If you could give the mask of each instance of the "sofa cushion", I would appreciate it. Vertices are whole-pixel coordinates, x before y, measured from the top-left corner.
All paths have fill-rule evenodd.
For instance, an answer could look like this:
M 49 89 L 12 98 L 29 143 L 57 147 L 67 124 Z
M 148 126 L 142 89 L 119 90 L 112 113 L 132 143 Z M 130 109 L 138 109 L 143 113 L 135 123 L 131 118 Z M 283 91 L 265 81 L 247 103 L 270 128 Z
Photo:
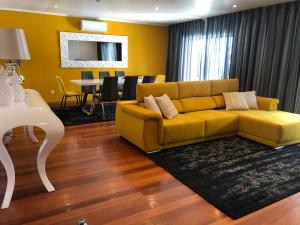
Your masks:
M 228 79 L 226 80 L 211 80 L 211 96 L 220 95 L 224 92 L 238 92 L 239 90 L 239 80 L 237 79 Z
M 178 82 L 179 99 L 187 98 L 192 97 L 205 97 L 210 96 L 211 86 L 211 85 L 210 81 L 191 81 L 187 82 Z
M 249 109 L 245 96 L 243 92 L 224 92 L 223 95 L 225 100 L 226 110 L 247 110 Z
M 216 107 L 215 101 L 214 101 L 212 97 L 193 97 L 189 98 L 181 99 L 180 101 L 183 108 L 183 112 L 190 112 L 204 110 L 212 109 Z
M 182 113 L 183 111 L 182 104 L 181 106 L 180 100 L 171 100 L 174 105 L 175 106 L 178 113 Z M 140 102 L 142 103 L 138 103 L 138 105 L 145 108 L 145 106 L 144 102 Z
M 199 118 L 205 120 L 205 137 L 219 135 L 237 132 L 238 128 L 238 116 L 224 111 L 214 110 L 204 110 L 206 111 L 201 111 L 183 114 L 192 118 Z
M 224 96 L 222 95 L 218 95 L 216 96 L 212 96 L 212 97 L 214 100 L 216 104 L 216 108 L 224 108 L 226 107 L 225 102 Z
M 147 96 L 149 97 L 144 97 L 144 107 L 151 110 L 156 112 L 160 114 L 162 114 L 162 113 L 157 103 L 156 102 L 155 98 L 151 95 Z
M 175 106 L 178 113 L 182 113 L 183 112 L 183 108 L 180 102 L 180 100 L 171 100 L 174 105 Z
M 247 104 L 250 109 L 259 109 L 258 106 L 256 96 L 256 91 L 249 91 L 247 92 L 241 92 L 244 94 Z
M 163 122 L 163 137 L 162 144 L 167 144 L 179 142 L 184 141 L 191 140 L 199 138 L 204 137 L 205 121 L 199 118 L 194 117 L 190 117 L 182 114 L 180 114 L 171 120 L 168 120 L 164 119 Z
M 136 98 L 138 102 L 143 102 L 143 98 L 147 96 L 152 95 L 155 97 L 162 96 L 163 94 L 167 94 L 172 100 L 177 99 L 178 99 L 178 86 L 176 82 L 170 82 L 168 83 L 153 83 L 137 84 L 136 89 Z
M 163 116 L 168 119 L 171 119 L 175 117 L 178 113 L 175 106 L 174 105 L 168 95 L 165 94 L 159 97 L 155 97 L 155 99 L 161 111 Z
M 300 115 L 281 111 L 274 111 L 252 110 L 246 111 L 233 111 L 229 112 L 239 116 L 239 131 L 245 133 L 258 137 L 270 140 L 279 143 L 293 140 L 300 139 Z

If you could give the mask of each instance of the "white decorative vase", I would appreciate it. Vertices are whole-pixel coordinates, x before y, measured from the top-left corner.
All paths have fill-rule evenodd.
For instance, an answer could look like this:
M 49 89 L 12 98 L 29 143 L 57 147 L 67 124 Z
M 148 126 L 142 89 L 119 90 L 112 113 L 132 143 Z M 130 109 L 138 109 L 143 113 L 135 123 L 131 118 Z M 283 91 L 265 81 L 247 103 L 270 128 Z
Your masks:
M 21 84 L 20 83 L 19 76 L 15 74 L 11 78 L 12 86 L 14 94 L 14 102 L 19 103 L 24 102 L 25 100 L 25 93 L 23 88 Z
M 1 65 L 0 70 L 0 106 L 8 106 L 13 104 L 14 102 L 14 93 L 12 84 L 11 79 L 10 79 L 5 71 Z

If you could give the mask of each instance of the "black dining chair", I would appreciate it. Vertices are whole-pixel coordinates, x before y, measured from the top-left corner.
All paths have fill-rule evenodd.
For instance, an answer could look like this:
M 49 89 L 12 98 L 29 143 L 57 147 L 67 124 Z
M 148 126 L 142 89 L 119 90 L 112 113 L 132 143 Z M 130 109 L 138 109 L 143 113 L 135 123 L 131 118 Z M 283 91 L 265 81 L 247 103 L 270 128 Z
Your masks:
M 145 75 L 147 76 L 143 76 L 142 84 L 143 83 L 154 83 L 155 79 L 155 76 L 151 75 Z
M 104 77 L 101 94 L 96 96 L 96 98 L 101 104 L 102 108 L 103 116 L 105 115 L 105 110 L 104 105 L 105 103 L 109 103 L 115 105 L 116 101 L 118 101 L 118 77 L 114 76 L 116 77 Z
M 125 72 L 123 71 L 115 71 L 114 74 L 115 72 L 115 76 L 120 77 L 125 77 Z
M 110 75 L 109 71 L 100 71 L 99 74 L 99 79 L 104 79 L 106 77 L 110 77 Z
M 123 87 L 123 91 L 119 94 L 120 99 L 123 100 L 132 100 L 136 99 L 136 87 L 138 79 L 138 76 L 126 76 L 125 79 Z
M 84 95 L 82 103 L 82 105 L 85 105 L 87 100 L 87 98 L 89 94 L 94 94 L 95 89 L 96 91 L 96 86 L 83 86 L 82 85 L 81 90 Z M 81 71 L 81 76 L 82 80 L 92 80 L 94 79 L 93 72 L 91 71 Z
M 106 77 L 110 77 L 110 72 L 108 71 L 100 71 L 99 74 L 99 79 L 104 79 Z M 100 85 L 98 90 L 97 93 L 101 93 L 102 89 L 102 86 Z

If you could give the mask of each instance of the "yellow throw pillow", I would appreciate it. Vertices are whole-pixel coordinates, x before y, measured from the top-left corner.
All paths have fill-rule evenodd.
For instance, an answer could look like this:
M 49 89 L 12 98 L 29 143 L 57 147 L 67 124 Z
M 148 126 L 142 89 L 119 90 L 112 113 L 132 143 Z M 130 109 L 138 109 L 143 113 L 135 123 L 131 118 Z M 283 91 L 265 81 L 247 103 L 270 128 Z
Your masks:
M 249 109 L 244 93 L 240 92 L 224 92 L 223 95 L 225 100 L 226 110 L 247 110 Z
M 162 114 L 160 109 L 157 103 L 156 102 L 155 98 L 151 95 L 147 96 L 149 97 L 144 97 L 144 104 L 145 108 L 146 108 L 159 113 L 160 114 Z
M 155 99 L 161 111 L 163 116 L 167 119 L 171 119 L 178 115 L 178 113 L 175 106 L 174 105 L 168 95 L 165 94 L 159 97 L 155 97 Z

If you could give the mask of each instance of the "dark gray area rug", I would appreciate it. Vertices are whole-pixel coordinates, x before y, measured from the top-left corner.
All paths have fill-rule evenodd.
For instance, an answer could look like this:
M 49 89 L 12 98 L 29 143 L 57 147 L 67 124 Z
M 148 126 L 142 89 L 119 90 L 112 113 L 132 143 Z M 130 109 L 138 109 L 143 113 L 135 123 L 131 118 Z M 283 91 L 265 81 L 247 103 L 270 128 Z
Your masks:
M 106 104 L 108 105 L 105 105 L 105 115 L 102 114 L 102 110 L 100 105 L 96 105 L 94 112 L 92 115 L 88 115 L 83 112 L 77 108 L 75 107 L 65 107 L 67 108 L 61 111 L 56 107 L 57 108 L 52 107 L 53 112 L 58 116 L 65 126 L 79 125 L 81 124 L 96 123 L 101 122 L 114 121 L 115 119 L 115 110 L 114 106 L 110 105 Z
M 239 218 L 264 207 L 296 193 L 300 190 L 300 147 L 295 145 L 276 150 L 261 144 L 238 137 L 227 138 L 196 144 L 173 148 L 154 153 L 147 156 L 162 167 L 195 192 L 229 216 L 234 219 Z

